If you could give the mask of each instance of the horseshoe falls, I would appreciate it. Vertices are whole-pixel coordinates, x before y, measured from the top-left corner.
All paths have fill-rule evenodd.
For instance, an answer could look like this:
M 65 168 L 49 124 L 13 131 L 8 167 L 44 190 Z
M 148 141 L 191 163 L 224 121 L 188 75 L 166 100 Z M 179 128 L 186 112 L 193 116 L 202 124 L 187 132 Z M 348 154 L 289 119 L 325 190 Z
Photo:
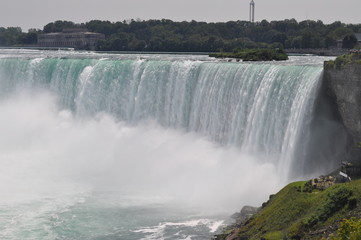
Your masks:
M 314 132 L 312 126 L 317 118 L 316 106 L 320 95 L 323 57 L 293 57 L 287 62 L 255 63 L 243 63 L 218 61 L 207 56 L 159 54 L 114 54 L 65 51 L 4 50 L 0 51 L 0 175 L 0 239 L 210 239 L 229 216 L 245 205 L 258 206 L 288 181 L 329 170 L 318 161 L 310 160 L 310 143 Z

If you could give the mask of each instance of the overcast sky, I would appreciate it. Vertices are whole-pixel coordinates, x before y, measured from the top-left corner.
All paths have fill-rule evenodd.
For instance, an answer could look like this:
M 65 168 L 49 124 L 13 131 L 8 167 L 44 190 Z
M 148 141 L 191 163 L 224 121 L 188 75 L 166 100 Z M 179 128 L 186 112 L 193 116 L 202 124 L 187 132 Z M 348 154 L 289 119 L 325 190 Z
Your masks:
M 249 20 L 249 4 L 250 0 L 57 0 L 0 0 L 0 26 L 4 27 L 17 26 L 26 31 L 30 28 L 41 28 L 48 23 L 58 20 L 66 20 L 78 23 L 86 22 L 93 19 L 108 20 L 113 22 L 128 19 L 135 19 L 139 18 L 143 20 L 164 18 L 176 21 L 191 20 L 213 22 L 220 22 L 234 20 Z M 316 20 L 321 20 L 325 23 L 331 23 L 338 20 L 347 23 L 361 23 L 361 0 L 255 0 L 256 7 L 255 20 L 258 21 L 265 19 L 269 21 L 274 20 L 281 20 L 293 18 L 299 21 L 307 19 Z

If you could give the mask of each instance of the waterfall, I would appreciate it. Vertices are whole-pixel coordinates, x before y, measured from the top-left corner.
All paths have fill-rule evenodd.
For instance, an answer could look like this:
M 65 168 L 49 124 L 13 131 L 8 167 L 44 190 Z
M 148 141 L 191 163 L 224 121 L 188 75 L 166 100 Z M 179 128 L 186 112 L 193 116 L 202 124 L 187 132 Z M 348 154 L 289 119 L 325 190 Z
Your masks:
M 322 67 L 317 65 L 295 65 L 275 63 L 243 63 L 221 62 L 187 59 L 127 58 L 123 59 L 87 57 L 59 57 L 28 56 L 20 58 L 0 57 L 0 98 L 4 98 L 16 91 L 27 89 L 49 91 L 55 95 L 60 108 L 69 109 L 77 116 L 86 117 L 95 116 L 100 113 L 108 113 L 123 121 L 133 125 L 147 121 L 154 121 L 166 128 L 172 128 L 187 132 L 194 132 L 227 147 L 236 147 L 250 154 L 256 153 L 263 156 L 277 166 L 280 174 L 288 175 L 295 159 L 295 149 L 302 147 L 300 143 L 307 132 L 312 116 L 313 106 L 319 85 Z
M 146 54 L 114 54 L 68 51 L 2 50 L 0 52 L 0 210 L 0 238 L 8 240 L 29 239 L 210 239 L 226 218 L 246 205 L 259 206 L 288 182 L 300 177 L 306 179 L 308 175 L 323 173 L 339 160 L 343 153 L 329 150 L 343 148 L 342 126 L 333 118 L 332 106 L 322 92 L 322 62 L 326 58 L 316 57 L 292 57 L 286 62 L 228 62 L 198 55 Z

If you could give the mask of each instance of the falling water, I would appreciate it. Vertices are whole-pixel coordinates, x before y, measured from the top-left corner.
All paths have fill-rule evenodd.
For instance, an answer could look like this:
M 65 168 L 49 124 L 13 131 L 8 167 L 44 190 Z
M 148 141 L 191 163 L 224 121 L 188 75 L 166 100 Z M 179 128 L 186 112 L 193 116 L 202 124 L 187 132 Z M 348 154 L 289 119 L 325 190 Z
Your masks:
M 120 55 L 66 52 L 14 51 L 3 50 L 0 54 L 0 156 L 2 168 L 0 190 L 4 196 L 0 202 L 0 235 L 2 239 L 160 239 L 172 236 L 176 239 L 207 239 L 221 223 L 219 213 L 235 211 L 244 204 L 260 204 L 266 195 L 275 191 L 289 178 L 279 176 L 294 176 L 293 166 L 295 161 L 304 161 L 294 149 L 306 148 L 303 143 L 308 133 L 323 67 L 318 63 L 310 63 L 311 59 L 300 58 L 281 63 L 248 63 L 222 62 L 203 56 L 169 55 Z

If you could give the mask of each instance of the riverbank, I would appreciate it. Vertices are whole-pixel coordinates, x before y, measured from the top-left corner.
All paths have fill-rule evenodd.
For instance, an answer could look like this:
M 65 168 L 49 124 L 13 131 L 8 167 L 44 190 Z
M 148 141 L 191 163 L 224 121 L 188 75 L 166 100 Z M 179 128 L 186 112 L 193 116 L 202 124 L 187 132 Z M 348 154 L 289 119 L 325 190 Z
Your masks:
M 269 200 L 265 202 L 257 213 L 246 219 L 237 218 L 235 224 L 229 227 L 221 234 L 216 236 L 215 239 L 220 240 L 224 240 L 247 239 L 251 240 L 262 239 L 268 240 L 285 239 L 307 239 L 314 240 L 323 238 L 328 239 L 332 236 L 337 236 L 337 231 L 344 219 L 349 219 L 353 217 L 361 218 L 361 206 L 360 202 L 361 196 L 361 180 L 357 180 L 348 183 L 336 184 L 325 190 L 311 188 L 308 181 L 295 182 L 288 185 L 276 194 L 270 196 Z

